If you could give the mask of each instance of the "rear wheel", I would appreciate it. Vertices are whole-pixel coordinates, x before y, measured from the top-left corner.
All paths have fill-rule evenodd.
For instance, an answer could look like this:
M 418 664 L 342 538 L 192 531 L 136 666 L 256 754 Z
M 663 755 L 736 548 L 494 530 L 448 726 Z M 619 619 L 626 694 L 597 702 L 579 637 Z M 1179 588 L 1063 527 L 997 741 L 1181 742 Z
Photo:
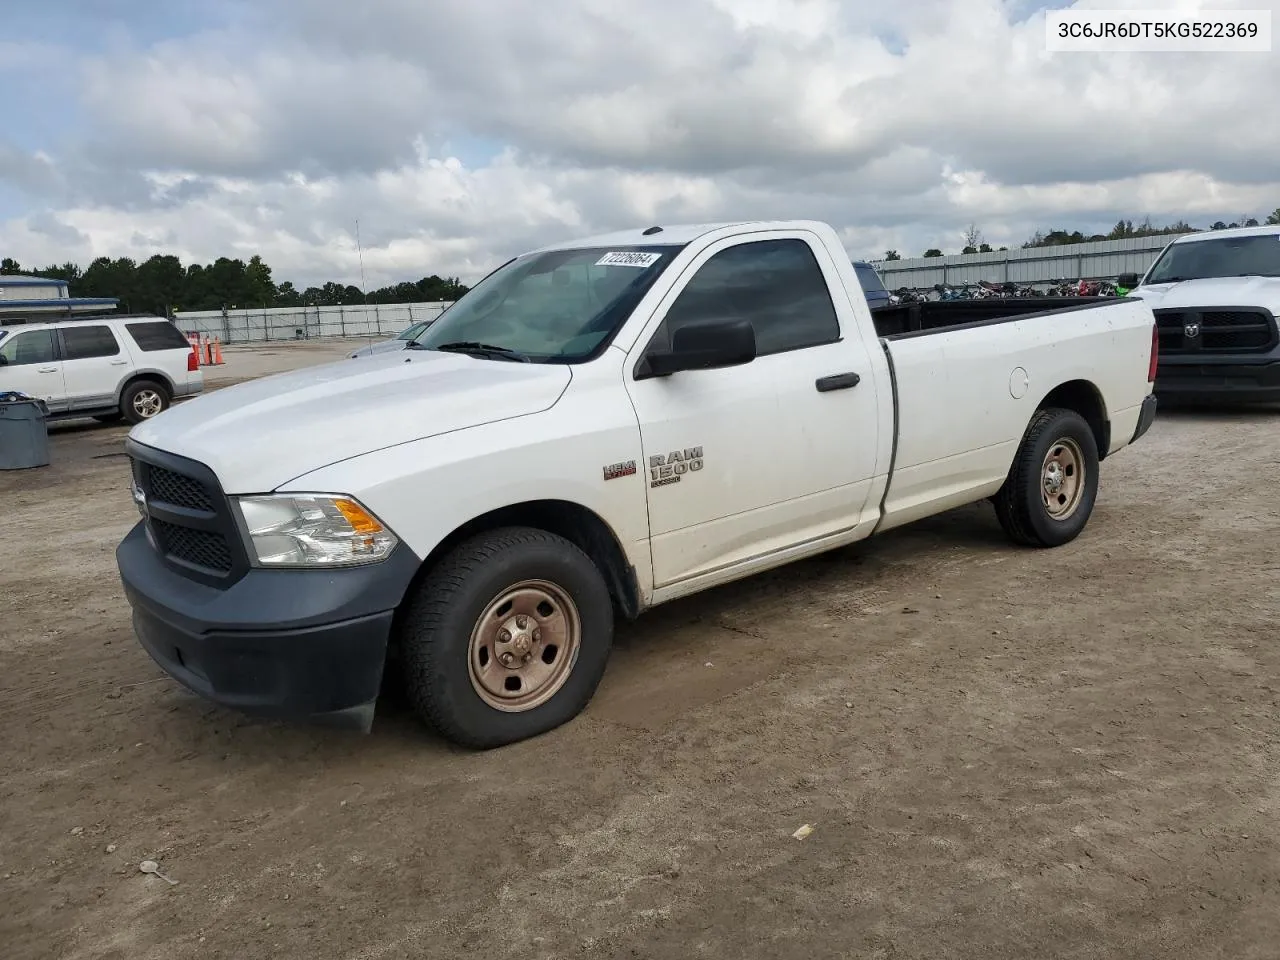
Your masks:
M 126 386 L 121 399 L 121 413 L 128 422 L 136 424 L 152 418 L 170 407 L 170 398 L 167 389 L 160 383 L 150 380 L 138 380 Z
M 1060 546 L 1076 538 L 1086 525 L 1096 500 L 1099 469 L 1099 457 L 1092 429 L 1080 415 L 1070 410 L 1053 408 L 1038 411 L 1027 429 L 1005 483 L 993 499 L 999 522 L 1010 539 L 1021 545 L 1044 547 Z
M 484 533 L 459 545 L 428 573 L 406 611 L 401 636 L 403 668 L 409 698 L 419 715 L 448 739 L 467 747 L 489 748 L 525 739 L 555 728 L 576 716 L 590 700 L 605 670 L 612 643 L 613 609 L 607 586 L 592 560 L 570 541 L 540 529 L 511 527 Z

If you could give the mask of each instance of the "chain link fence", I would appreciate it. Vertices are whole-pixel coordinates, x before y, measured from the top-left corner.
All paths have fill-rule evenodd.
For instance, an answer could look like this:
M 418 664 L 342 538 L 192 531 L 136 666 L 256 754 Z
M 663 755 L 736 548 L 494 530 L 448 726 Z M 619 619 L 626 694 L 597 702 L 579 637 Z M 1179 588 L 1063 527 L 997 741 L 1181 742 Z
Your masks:
M 224 345 L 285 340 L 300 340 L 334 337 L 365 337 L 386 339 L 396 335 L 415 322 L 434 319 L 448 306 L 450 302 L 424 302 L 420 303 L 301 307 L 293 308 L 236 309 L 220 311 L 188 311 L 175 313 L 175 325 L 185 333 L 198 333 L 219 337 Z

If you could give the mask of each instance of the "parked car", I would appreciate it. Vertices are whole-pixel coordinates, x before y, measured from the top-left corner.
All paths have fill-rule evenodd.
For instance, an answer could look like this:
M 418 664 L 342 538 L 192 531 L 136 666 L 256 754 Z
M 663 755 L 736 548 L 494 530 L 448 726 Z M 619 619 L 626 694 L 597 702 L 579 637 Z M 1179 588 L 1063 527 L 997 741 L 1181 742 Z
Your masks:
M 856 274 L 869 306 L 872 310 L 891 304 L 891 298 L 878 273 L 870 263 L 865 261 L 853 261 L 852 265 Z
M 90 417 L 106 422 L 122 418 L 135 424 L 152 418 L 170 407 L 174 401 L 195 396 L 203 391 L 203 376 L 196 353 L 184 334 L 167 319 L 149 316 L 98 316 L 0 327 L 0 392 L 15 390 L 46 401 L 51 420 Z
M 1013 543 L 1052 548 L 1077 538 L 1094 509 L 1101 460 L 1140 438 L 1154 420 L 1155 328 L 1150 307 L 1134 298 L 1095 301 L 1059 309 L 995 299 L 868 308 L 838 234 L 825 223 L 796 221 L 638 230 L 552 246 L 515 258 L 489 275 L 403 353 L 294 372 L 218 390 L 132 431 L 127 444 L 141 520 L 116 549 L 140 644 L 169 674 L 208 699 L 255 712 L 369 726 L 390 650 L 420 716 L 457 744 L 488 748 L 545 732 L 575 717 L 592 697 L 610 654 L 615 619 L 985 498 Z M 1088 564 L 1087 550 L 1060 562 Z
M 428 329 L 433 322 L 434 318 L 413 323 L 394 338 L 372 343 L 361 347 L 351 353 L 348 358 L 356 358 L 403 350 L 407 345 Z
M 1173 402 L 1223 401 L 1256 402 L 1280 400 L 1280 331 L 1276 326 L 1280 308 L 1280 224 L 1205 232 L 1184 236 L 1168 244 L 1140 281 L 1136 274 L 1121 275 L 1117 285 L 1132 288 L 1129 296 L 1144 299 L 1152 308 L 1160 329 L 1161 371 L 1156 383 L 1156 394 Z

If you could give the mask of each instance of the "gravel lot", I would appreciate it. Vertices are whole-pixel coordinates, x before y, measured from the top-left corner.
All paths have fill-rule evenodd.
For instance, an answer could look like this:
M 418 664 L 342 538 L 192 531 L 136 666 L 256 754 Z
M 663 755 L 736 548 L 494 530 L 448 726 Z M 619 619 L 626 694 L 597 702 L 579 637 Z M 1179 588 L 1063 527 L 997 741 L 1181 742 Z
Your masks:
M 0 609 L 0 956 L 18 958 L 339 958 L 584 956 L 666 958 L 1275 958 L 1280 940 L 1280 792 L 1277 507 L 1268 472 L 1280 458 L 1275 412 L 1163 413 L 1146 439 L 1104 465 L 1099 505 L 1083 537 L 1053 552 L 1008 547 L 987 506 L 968 507 L 854 547 L 659 609 L 620 632 L 617 652 L 596 699 L 579 720 L 537 740 L 478 755 L 436 741 L 393 698 L 368 736 L 255 722 L 191 697 L 162 675 L 133 640 L 112 554 L 133 520 L 120 427 L 68 425 L 54 429 L 52 467 L 0 476 L 4 514 Z M 341 353 L 343 345 L 306 345 L 273 361 L 232 351 L 211 385 Z M 137 872 L 149 857 L 178 885 Z

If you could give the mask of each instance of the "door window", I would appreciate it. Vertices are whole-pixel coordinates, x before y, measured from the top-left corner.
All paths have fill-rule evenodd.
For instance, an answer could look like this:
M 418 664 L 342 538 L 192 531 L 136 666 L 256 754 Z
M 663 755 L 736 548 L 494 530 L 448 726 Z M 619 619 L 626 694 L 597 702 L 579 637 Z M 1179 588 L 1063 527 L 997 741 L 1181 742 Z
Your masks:
M 50 363 L 55 361 L 56 355 L 51 331 L 46 330 L 18 333 L 6 339 L 0 346 L 0 357 L 4 358 L 6 365 L 12 366 Z
M 824 275 L 808 243 L 800 239 L 779 239 L 739 244 L 720 251 L 703 264 L 674 302 L 655 338 L 669 350 L 671 333 L 680 326 L 697 321 L 747 319 L 753 325 L 759 357 L 838 341 L 839 323 Z
M 90 326 L 63 327 L 61 332 L 65 353 L 64 360 L 72 360 L 116 356 L 119 352 L 119 346 L 113 333 L 109 327 L 100 325 Z

